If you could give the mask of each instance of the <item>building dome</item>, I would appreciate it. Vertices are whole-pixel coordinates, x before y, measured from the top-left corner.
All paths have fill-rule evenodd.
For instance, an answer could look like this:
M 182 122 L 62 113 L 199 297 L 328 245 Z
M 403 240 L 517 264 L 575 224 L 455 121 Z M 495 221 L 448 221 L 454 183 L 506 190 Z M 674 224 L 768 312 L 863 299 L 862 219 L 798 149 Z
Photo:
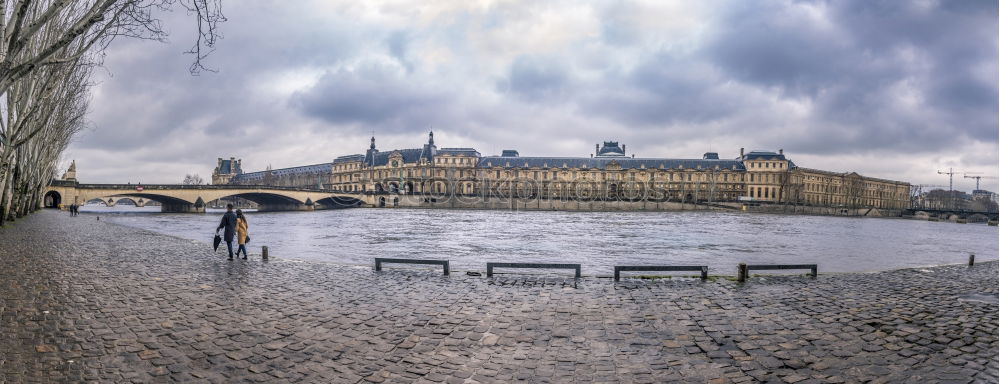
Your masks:
M 602 146 L 600 146 L 596 155 L 598 157 L 625 157 L 625 153 L 624 146 L 619 146 L 618 142 L 609 141 L 605 141 Z

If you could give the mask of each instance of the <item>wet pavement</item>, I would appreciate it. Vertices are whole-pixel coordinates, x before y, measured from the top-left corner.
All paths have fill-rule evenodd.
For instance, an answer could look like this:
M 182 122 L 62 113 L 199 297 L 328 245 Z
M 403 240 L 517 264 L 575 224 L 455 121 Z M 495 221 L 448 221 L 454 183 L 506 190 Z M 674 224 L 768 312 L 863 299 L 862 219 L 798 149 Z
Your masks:
M 998 382 L 998 272 L 996 263 L 914 269 L 868 274 L 822 274 L 816 279 L 799 276 L 757 277 L 742 285 L 728 279 L 627 279 L 617 284 L 607 279 L 506 275 L 491 279 L 390 265 L 380 274 L 369 268 L 276 259 L 227 261 L 206 244 L 45 210 L 0 231 L 0 382 L 390 382 L 394 383 L 591 382 L 776 382 L 799 383 L 882 382 Z

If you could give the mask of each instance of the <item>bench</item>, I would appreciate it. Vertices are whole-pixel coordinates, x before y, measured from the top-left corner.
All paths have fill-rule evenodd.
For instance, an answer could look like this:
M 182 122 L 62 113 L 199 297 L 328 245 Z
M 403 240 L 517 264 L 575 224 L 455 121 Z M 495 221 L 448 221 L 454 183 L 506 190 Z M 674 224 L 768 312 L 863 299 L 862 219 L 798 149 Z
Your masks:
M 575 269 L 575 278 L 581 278 L 581 264 L 560 264 L 538 263 L 511 263 L 489 262 L 487 264 L 487 277 L 492 277 L 494 268 L 526 268 L 549 269 Z
M 749 271 L 756 270 L 802 270 L 807 269 L 811 271 L 811 276 L 815 278 L 817 276 L 818 266 L 817 264 L 768 264 L 748 265 L 741 263 L 739 266 L 739 270 L 738 281 L 743 282 L 749 274 Z
M 620 272 L 625 271 L 693 271 L 700 272 L 702 280 L 706 280 L 708 276 L 708 266 L 614 266 L 614 281 L 620 281 Z
M 411 264 L 434 265 L 439 265 L 443 266 L 443 274 L 448 276 L 450 271 L 449 266 L 449 260 L 414 259 L 386 258 L 375 258 L 375 271 L 382 271 L 382 263 L 403 264 Z

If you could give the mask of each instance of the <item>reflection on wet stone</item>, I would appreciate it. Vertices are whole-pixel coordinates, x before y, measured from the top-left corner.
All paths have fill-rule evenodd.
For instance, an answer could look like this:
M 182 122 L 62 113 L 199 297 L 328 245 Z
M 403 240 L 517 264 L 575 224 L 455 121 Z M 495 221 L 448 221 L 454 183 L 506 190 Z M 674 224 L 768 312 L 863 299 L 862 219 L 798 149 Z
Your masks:
M 444 278 L 439 270 L 395 270 L 376 273 L 369 268 L 289 261 L 228 261 L 202 244 L 92 220 L 70 220 L 53 212 L 39 212 L 0 232 L 0 382 L 350 382 L 444 382 L 448 383 L 539 382 L 786 382 L 790 383 L 901 382 L 997 382 L 998 363 L 997 262 L 939 267 L 868 274 L 757 277 L 742 285 L 727 279 L 625 279 L 617 285 L 608 279 L 583 278 L 576 282 L 565 275 L 499 275 L 491 279 L 457 273 Z

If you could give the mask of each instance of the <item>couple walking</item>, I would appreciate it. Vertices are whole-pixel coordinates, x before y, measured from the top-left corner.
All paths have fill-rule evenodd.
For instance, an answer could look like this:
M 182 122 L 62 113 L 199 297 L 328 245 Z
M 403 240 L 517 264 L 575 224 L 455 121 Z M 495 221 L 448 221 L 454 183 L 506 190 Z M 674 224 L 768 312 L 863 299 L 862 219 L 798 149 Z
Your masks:
M 238 249 L 236 254 L 237 258 L 242 251 L 243 255 L 243 259 L 247 259 L 247 251 L 244 245 L 249 241 L 248 230 L 248 223 L 241 209 L 237 209 L 234 214 L 232 204 L 227 204 L 227 211 L 222 218 L 220 225 L 217 227 L 216 234 L 224 228 L 224 239 L 227 245 L 229 255 L 228 260 L 233 260 L 233 246 L 234 234 L 238 242 Z

